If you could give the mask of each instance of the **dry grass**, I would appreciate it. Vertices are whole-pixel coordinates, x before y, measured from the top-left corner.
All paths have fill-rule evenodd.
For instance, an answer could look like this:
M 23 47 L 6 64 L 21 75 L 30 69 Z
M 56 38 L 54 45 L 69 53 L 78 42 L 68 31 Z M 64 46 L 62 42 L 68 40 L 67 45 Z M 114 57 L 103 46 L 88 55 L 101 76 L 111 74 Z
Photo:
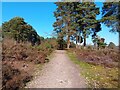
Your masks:
M 88 87 L 91 88 L 118 88 L 118 67 L 114 66 L 115 67 L 109 67 L 105 65 L 99 64 L 93 64 L 83 60 L 82 61 L 79 55 L 79 60 L 77 55 L 74 51 L 74 54 L 72 49 L 72 51 L 68 51 L 68 54 L 72 61 L 80 66 L 81 69 L 82 67 L 82 72 L 81 74 L 85 77 L 88 82 Z M 84 55 L 84 52 L 83 53 Z

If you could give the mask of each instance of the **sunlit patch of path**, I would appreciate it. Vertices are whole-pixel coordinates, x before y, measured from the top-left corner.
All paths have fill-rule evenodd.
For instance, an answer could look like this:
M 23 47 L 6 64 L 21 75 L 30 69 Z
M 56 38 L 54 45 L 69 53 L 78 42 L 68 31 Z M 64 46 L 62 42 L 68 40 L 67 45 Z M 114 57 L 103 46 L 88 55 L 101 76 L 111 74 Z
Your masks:
M 46 64 L 45 65 L 42 70 L 41 72 L 40 70 L 41 73 L 29 83 L 28 83 L 26 87 L 29 88 L 84 88 L 86 87 L 86 83 L 84 78 L 81 76 L 80 75 L 80 71 L 77 66 L 70 61 L 68 55 L 67 57 L 66 51 L 62 50 L 56 50 L 54 54 L 54 56 L 50 62 Z

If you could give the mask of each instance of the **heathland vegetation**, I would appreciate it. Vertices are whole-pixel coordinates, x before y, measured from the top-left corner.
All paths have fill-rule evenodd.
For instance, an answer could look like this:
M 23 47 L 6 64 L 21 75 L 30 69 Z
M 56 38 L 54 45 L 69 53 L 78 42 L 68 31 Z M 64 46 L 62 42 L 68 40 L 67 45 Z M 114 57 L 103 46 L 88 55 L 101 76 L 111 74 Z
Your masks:
M 57 2 L 55 3 L 57 7 L 54 13 L 56 20 L 53 25 L 54 29 L 54 31 L 57 33 L 57 37 L 45 38 L 39 35 L 38 34 L 34 28 L 26 22 L 25 22 L 24 18 L 20 17 L 15 17 L 8 21 L 3 23 L 1 28 L 0 29 L 0 33 L 2 30 L 2 34 L 0 34 L 0 39 L 2 43 L 3 48 L 2 55 L 2 89 L 5 90 L 7 89 L 12 90 L 16 90 L 20 88 L 24 88 L 25 84 L 32 79 L 32 77 L 34 73 L 36 64 L 40 64 L 40 65 L 49 61 L 48 57 L 52 52 L 53 51 L 57 49 L 66 49 L 68 52 L 68 54 L 73 62 L 80 65 L 80 66 L 83 70 L 83 76 L 85 76 L 89 83 L 90 87 L 95 88 L 107 87 L 108 88 L 118 87 L 118 63 L 119 59 L 118 46 L 117 46 L 111 41 L 108 46 L 105 42 L 105 38 L 104 37 L 100 37 L 96 34 L 101 30 L 101 23 L 103 23 L 107 26 L 111 28 L 111 30 L 110 31 L 118 33 L 119 31 L 119 11 L 118 9 L 119 3 L 106 3 L 106 1 L 103 5 L 102 11 L 103 17 L 99 20 L 96 19 L 96 16 L 100 14 L 100 8 L 95 6 L 97 5 L 93 2 Z M 92 36 L 92 40 L 94 44 L 95 45 L 87 45 L 86 43 L 86 39 L 90 36 Z M 84 45 L 79 45 L 82 44 Z
M 48 62 L 48 60 L 47 56 L 55 49 L 56 49 L 57 42 L 56 44 L 56 38 L 48 38 L 40 37 L 37 33 L 35 29 L 30 25 L 29 25 L 25 22 L 23 18 L 19 17 L 14 17 L 13 19 L 9 20 L 9 21 L 2 24 L 2 29 L 3 33 L 2 34 L 3 39 L 2 43 L 3 45 L 2 58 L 3 56 L 2 63 L 2 68 L 3 66 L 2 73 L 3 71 L 2 76 L 3 79 L 2 84 L 3 85 L 2 88 L 4 90 L 8 89 L 12 90 L 22 88 L 24 87 L 25 83 L 31 80 L 32 76 L 34 73 L 34 68 L 36 64 L 42 64 L 46 62 Z

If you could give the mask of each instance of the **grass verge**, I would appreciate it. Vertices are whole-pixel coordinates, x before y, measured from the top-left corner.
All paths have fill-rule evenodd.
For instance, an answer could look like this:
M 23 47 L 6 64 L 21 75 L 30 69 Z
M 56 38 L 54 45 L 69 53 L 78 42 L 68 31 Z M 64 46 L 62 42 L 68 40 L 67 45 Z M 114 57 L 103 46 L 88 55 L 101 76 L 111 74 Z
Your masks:
M 71 60 L 72 61 L 76 64 L 80 66 L 79 67 L 83 70 L 81 70 L 81 75 L 83 75 L 86 79 L 88 84 L 88 88 L 117 88 L 118 86 L 118 68 L 109 68 L 98 65 L 94 66 L 96 65 L 89 64 L 85 62 L 81 61 L 77 59 L 75 53 L 68 51 L 67 53 Z

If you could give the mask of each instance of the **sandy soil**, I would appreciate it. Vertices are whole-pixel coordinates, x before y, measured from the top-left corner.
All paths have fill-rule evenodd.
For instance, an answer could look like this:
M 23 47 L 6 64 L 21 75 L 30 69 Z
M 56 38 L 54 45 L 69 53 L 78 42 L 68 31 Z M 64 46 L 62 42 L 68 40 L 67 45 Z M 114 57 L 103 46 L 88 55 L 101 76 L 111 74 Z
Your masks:
M 62 50 L 57 50 L 54 52 L 54 56 L 50 61 L 50 62 L 44 65 L 42 70 L 38 72 L 41 72 L 37 74 L 40 74 L 38 75 L 30 82 L 29 82 L 25 88 L 84 88 L 88 87 L 86 85 L 85 79 L 80 75 L 80 71 L 77 66 L 70 61 L 68 55 L 67 57 L 66 51 Z

